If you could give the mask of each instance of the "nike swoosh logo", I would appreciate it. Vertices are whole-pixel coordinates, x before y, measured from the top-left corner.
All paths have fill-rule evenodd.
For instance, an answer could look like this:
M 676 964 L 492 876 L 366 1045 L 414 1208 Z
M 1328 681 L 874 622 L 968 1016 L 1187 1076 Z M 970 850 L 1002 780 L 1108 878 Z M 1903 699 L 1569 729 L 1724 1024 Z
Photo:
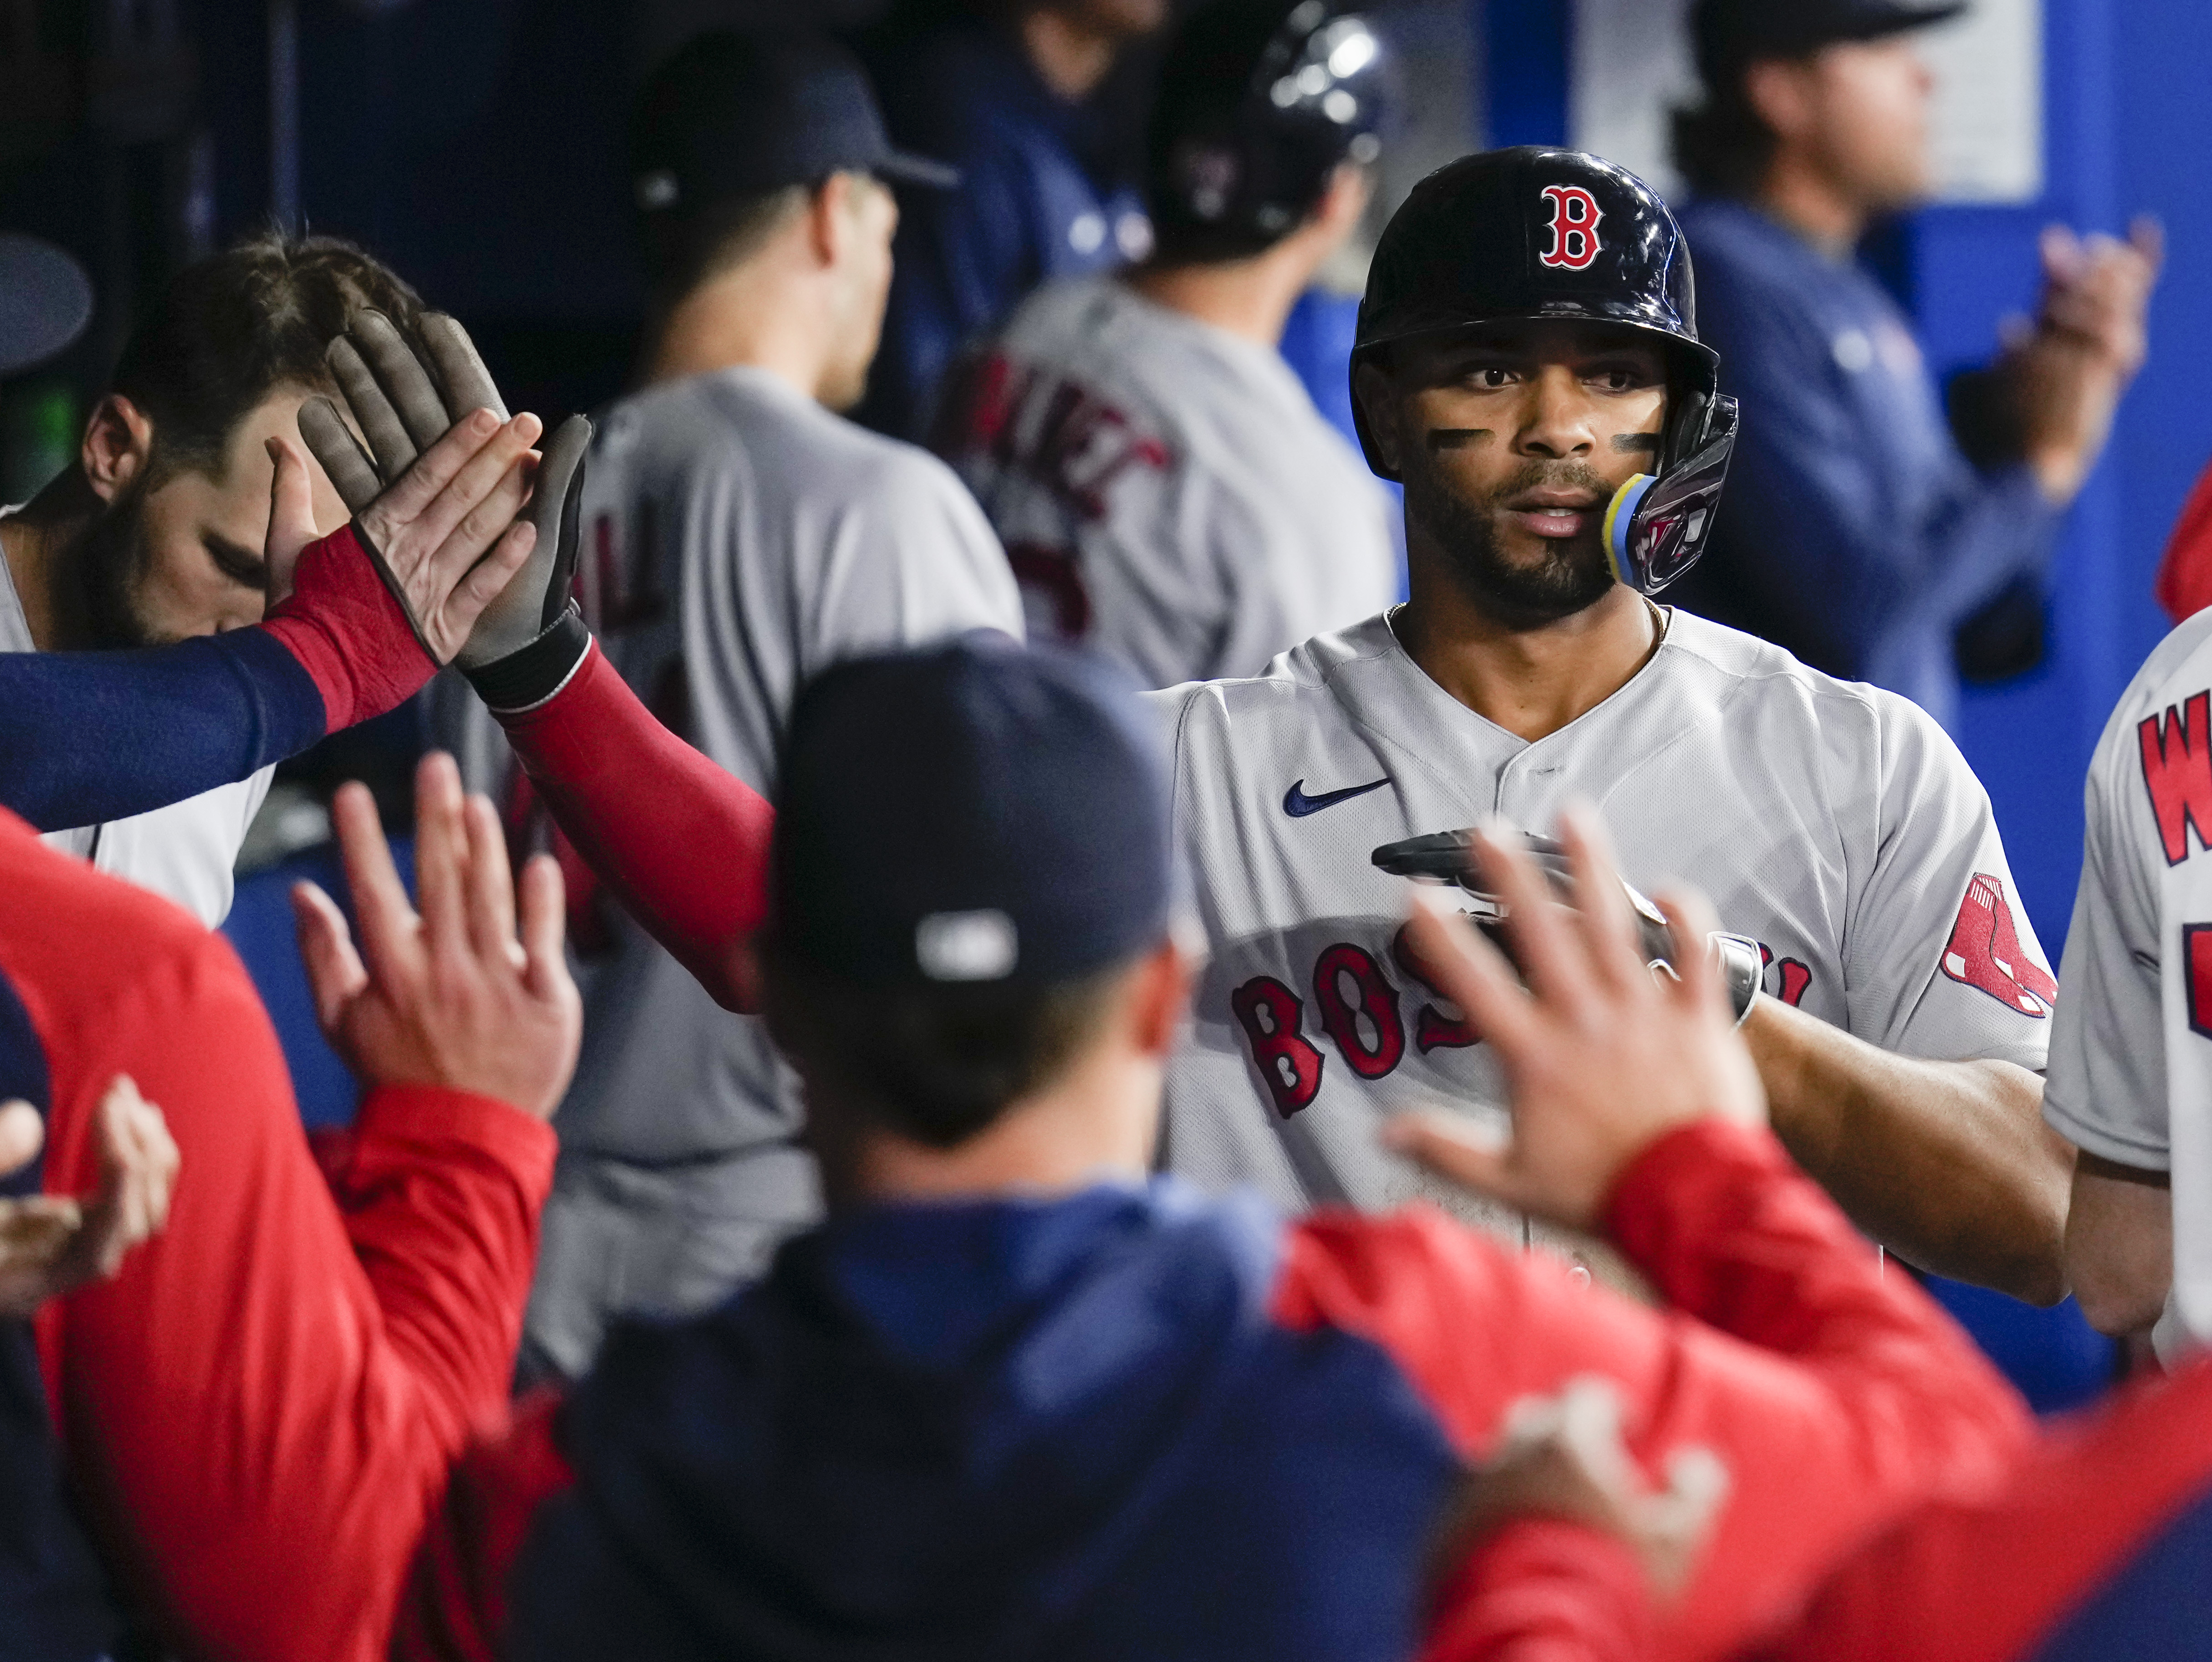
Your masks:
M 1294 782 L 1283 799 L 1284 812 L 1292 817 L 1305 817 L 1341 802 L 1382 788 L 1390 782 L 1387 776 L 1369 783 L 1312 795 L 1304 793 L 1303 778 Z

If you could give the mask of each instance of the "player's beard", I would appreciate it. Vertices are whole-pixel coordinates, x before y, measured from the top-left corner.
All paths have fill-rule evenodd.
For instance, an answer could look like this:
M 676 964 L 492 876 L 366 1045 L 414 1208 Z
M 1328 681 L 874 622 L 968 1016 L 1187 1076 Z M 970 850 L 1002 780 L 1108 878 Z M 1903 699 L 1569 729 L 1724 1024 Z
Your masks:
M 77 538 L 65 557 L 66 568 L 76 574 L 83 634 L 88 645 L 101 648 L 124 648 L 162 644 L 161 639 L 145 619 L 138 600 L 149 568 L 143 521 L 144 491 L 138 481 L 125 485 Z
M 1423 446 L 1402 472 L 1407 515 L 1444 555 L 1449 576 L 1486 616 L 1512 628 L 1536 628 L 1577 613 L 1602 599 L 1616 581 L 1601 544 L 1601 509 L 1589 510 L 1590 527 L 1571 539 L 1543 539 L 1544 553 L 1532 564 L 1514 561 L 1500 547 L 1498 531 L 1500 504 L 1525 492 L 1546 487 L 1593 491 L 1601 505 L 1610 500 L 1613 488 L 1583 463 L 1532 460 L 1509 480 L 1472 503 L 1437 466 L 1431 452 Z

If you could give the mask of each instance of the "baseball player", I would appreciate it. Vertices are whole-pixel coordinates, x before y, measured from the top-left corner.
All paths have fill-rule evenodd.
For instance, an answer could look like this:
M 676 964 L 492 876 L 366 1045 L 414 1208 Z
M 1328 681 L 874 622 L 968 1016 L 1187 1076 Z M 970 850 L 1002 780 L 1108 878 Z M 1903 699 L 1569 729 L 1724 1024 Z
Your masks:
M 1635 883 L 1682 878 L 1712 894 L 1726 927 L 1758 941 L 1765 988 L 1744 1024 L 1784 1140 L 1868 1232 L 1920 1266 L 2046 1301 L 2058 1298 L 2069 1154 L 2037 1117 L 2055 984 L 2021 911 L 1986 794 L 1941 728 L 1902 698 L 1810 671 L 1782 651 L 1650 599 L 1696 557 L 1713 517 L 1735 417 L 1696 331 L 1689 253 L 1666 206 L 1624 169 L 1571 151 L 1517 148 L 1462 159 L 1423 181 L 1383 232 L 1362 306 L 1353 364 L 1355 408 L 1370 465 L 1404 484 L 1412 598 L 1396 610 L 1292 649 L 1260 677 L 1161 693 L 1175 739 L 1177 819 L 1213 953 L 1170 1080 L 1164 1154 L 1170 1167 L 1211 1183 L 1253 1182 L 1287 1205 L 1392 1206 L 1422 1185 L 1375 1135 L 1389 1111 L 1432 1096 L 1494 1103 L 1500 1089 L 1480 1034 L 1431 989 L 1398 934 L 1409 859 L 1389 845 L 1496 819 L 1540 831 L 1571 797 L 1596 802 Z
M 1194 17 L 1172 47 L 1150 127 L 1150 195 L 1157 240 L 1151 260 L 1126 272 L 1062 280 L 1029 299 L 998 340 L 964 369 L 937 441 L 988 514 L 1022 584 L 1030 636 L 1079 642 L 1119 661 L 1149 686 L 1258 673 L 1275 654 L 1315 634 L 1376 613 L 1398 594 L 1399 565 L 1388 499 L 1276 350 L 1291 305 L 1359 222 L 1389 98 L 1383 52 L 1361 15 L 1307 0 L 1232 0 Z
M 269 235 L 255 238 L 180 271 L 125 347 L 113 383 L 88 418 L 76 462 L 23 506 L 0 508 L 0 653 L 142 647 L 232 631 L 258 619 L 275 594 L 264 550 L 271 514 L 271 441 L 291 434 L 303 399 L 336 387 L 324 364 L 324 345 L 360 307 L 378 307 L 410 328 L 422 313 L 418 297 L 389 270 L 346 242 Z M 242 778 L 150 811 L 53 830 L 54 844 L 175 900 L 212 927 L 228 913 L 237 850 L 269 788 L 271 769 L 264 764 Z M 301 459 L 304 521 L 328 531 L 348 518 L 336 491 Z M 82 759 L 115 776 L 112 754 L 96 751 Z M 507 514 L 522 500 L 518 472 Z
M 2212 612 L 2201 612 L 2174 630 L 2149 657 L 2117 706 L 2092 760 L 2085 795 L 2087 828 L 2083 870 L 2059 979 L 2064 995 L 2053 1041 L 2045 1118 L 2079 1149 L 2066 1244 L 2067 1263 L 2085 1314 L 2100 1330 L 2118 1335 L 2149 1330 L 2162 1356 L 2212 1341 L 2212 864 L 2204 855 L 2212 803 Z
M 1376 1135 L 1389 1111 L 1436 1097 L 1495 1104 L 1500 1086 L 1479 1030 L 1432 987 L 1399 933 L 1407 870 L 1473 823 L 1548 825 L 1566 798 L 1591 797 L 1614 827 L 1633 881 L 1682 877 L 1710 890 L 1765 966 L 1744 1026 L 1784 1141 L 1868 1232 L 1924 1267 L 2048 1300 L 2063 1291 L 2061 1241 L 2071 1153 L 2038 1113 L 2054 983 L 2021 913 L 1985 792 L 1934 721 L 1900 697 L 1812 672 L 1773 647 L 1656 605 L 1648 596 L 1697 556 L 1723 478 L 1735 411 L 1713 395 L 1715 360 L 1696 340 L 1687 253 L 1662 203 L 1625 171 L 1575 152 L 1520 149 L 1462 159 L 1419 186 L 1382 237 L 1364 305 L 1354 385 L 1370 461 L 1405 482 L 1413 596 L 1407 606 L 1285 654 L 1265 676 L 1152 694 L 1174 737 L 1176 821 L 1212 950 L 1188 1037 L 1170 1065 L 1162 1156 L 1171 1169 L 1210 1183 L 1251 1182 L 1292 1208 L 1334 1200 L 1379 1210 L 1424 1188 Z M 734 1007 L 750 996 L 735 949 L 759 917 L 760 801 L 732 781 L 701 779 L 613 696 L 585 635 L 503 721 L 582 845 L 675 956 Z M 713 849 L 713 882 L 693 865 Z
M 883 314 L 896 210 L 885 179 L 943 185 L 950 172 L 890 149 L 859 64 L 827 37 L 710 33 L 691 43 L 659 70 L 641 94 L 631 151 L 653 297 L 646 387 L 604 412 L 580 506 L 582 609 L 631 686 L 717 764 L 767 792 L 792 693 L 804 679 L 851 653 L 987 628 L 1020 634 L 1020 598 L 991 528 L 951 471 L 921 448 L 870 433 L 842 417 L 864 387 Z M 561 1118 L 563 1153 L 531 1318 L 532 1366 L 574 1373 L 588 1361 L 610 1310 L 711 1303 L 819 1208 L 811 1160 L 793 1141 L 800 1116 L 796 1091 L 757 1022 L 735 1020 L 641 928 L 618 917 L 588 992 L 586 1052 Z

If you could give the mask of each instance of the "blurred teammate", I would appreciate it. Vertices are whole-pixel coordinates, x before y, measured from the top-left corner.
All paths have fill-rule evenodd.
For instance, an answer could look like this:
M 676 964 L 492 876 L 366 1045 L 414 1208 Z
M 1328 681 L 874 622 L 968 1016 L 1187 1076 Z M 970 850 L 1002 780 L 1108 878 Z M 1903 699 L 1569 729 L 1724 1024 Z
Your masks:
M 172 280 L 126 345 L 112 386 L 88 417 L 76 461 L 24 506 L 0 512 L 0 652 L 138 647 L 214 634 L 256 622 L 273 597 L 264 549 L 271 501 L 270 439 L 296 434 L 295 414 L 305 398 L 333 389 L 323 350 L 358 308 L 374 306 L 410 328 L 421 313 L 417 296 L 389 270 L 349 244 L 325 238 L 295 240 L 270 234 L 192 265 Z M 57 845 L 176 900 L 211 926 L 228 913 L 237 849 L 269 787 L 266 765 L 243 779 L 151 813 L 53 832 Z M 312 473 L 312 522 L 325 531 L 343 525 L 347 512 L 325 478 Z
M 2153 1332 L 2166 1359 L 2212 1342 L 2212 877 L 2205 837 L 2212 829 L 2212 612 L 2198 612 L 2152 653 L 2116 707 L 2091 762 L 2085 797 L 2086 835 L 2082 874 L 2061 971 L 2062 995 L 2045 1109 L 2049 1122 L 2079 1148 L 2066 1240 L 2069 1268 L 2085 1316 L 2107 1334 Z
M 950 192 L 910 193 L 900 236 L 883 354 L 861 418 L 881 430 L 921 440 L 930 429 L 942 379 L 961 351 L 998 329 L 1028 293 L 1050 278 L 1106 271 L 1145 255 L 1152 236 L 1129 155 L 1140 101 L 1128 50 L 1168 21 L 1170 0 L 972 0 L 918 30 L 892 26 L 871 54 L 894 135 L 905 145 L 955 163 L 960 183 Z
M 461 1440 L 505 1400 L 553 1140 L 545 1124 L 574 1056 L 578 1008 L 562 960 L 560 881 L 549 860 L 526 874 L 518 916 L 496 816 L 481 801 L 465 808 L 451 762 L 436 758 L 418 775 L 416 865 L 422 916 L 408 904 L 362 787 L 342 791 L 335 810 L 362 939 L 358 955 L 334 904 L 310 890 L 297 897 L 310 981 L 325 1029 L 368 1087 L 345 1157 L 325 1172 L 308 1156 L 274 1032 L 230 947 L 168 904 L 45 849 L 21 822 L 0 815 L 0 1089 L 28 1099 L 45 1121 L 44 1186 L 63 1195 L 94 1189 L 103 1158 L 94 1124 L 111 1081 L 126 1074 L 161 1104 L 182 1162 L 164 1231 L 131 1253 L 112 1280 L 44 1305 L 34 1318 L 37 1361 L 0 1408 L 9 1482 L 0 1485 L 0 1631 L 23 1653 L 87 1662 L 113 1651 L 126 1610 L 167 1654 L 377 1659 L 405 1562 Z M 58 1440 L 68 1501 L 52 1480 L 53 1458 L 19 1460 Z M 11 1324 L 7 1343 L 28 1352 L 30 1332 Z M 88 1537 L 99 1556 L 55 1550 Z
M 2204 1567 L 2212 1550 L 2212 1363 L 2200 1362 L 2056 1428 L 1987 1494 L 1938 1500 L 1911 1513 L 1851 1554 L 1784 1629 L 1737 1653 L 1740 1662 L 2070 1662 L 2126 1657 L 2132 1662 L 2201 1662 L 2212 1650 L 2204 1631 Z M 1618 1411 L 1592 1413 L 1588 1380 L 1569 1389 L 1535 1435 L 1522 1438 L 1470 1485 L 1464 1556 L 1434 1594 L 1442 1614 L 1420 1662 L 1641 1662 L 1662 1653 L 1662 1613 L 1696 1555 L 1699 1521 L 1673 1497 L 1656 1495 L 1620 1441 Z
M 1535 999 L 1447 910 L 1422 909 L 1410 926 L 1453 991 L 1493 1025 L 1514 1079 L 1516 1142 L 1486 1162 L 1449 1123 L 1413 1133 L 1523 1202 L 1610 1229 L 1681 1308 L 1663 1317 L 1428 1213 L 1284 1224 L 1251 1197 L 1217 1202 L 1146 1171 L 1191 964 L 1176 934 L 1170 777 L 1150 714 L 1100 666 L 993 642 L 864 660 L 833 670 L 800 695 L 779 782 L 770 932 L 762 947 L 769 1019 L 805 1078 L 832 1217 L 783 1247 L 768 1279 L 703 1317 L 618 1326 L 594 1371 L 565 1401 L 544 1396 L 462 1467 L 432 1532 L 394 1647 L 399 1657 L 946 1659 L 985 1656 L 1402 1659 L 1419 1633 L 1420 1562 L 1448 1521 L 1464 1460 L 1492 1442 L 1510 1403 L 1587 1371 L 1605 1373 L 1634 1404 L 1638 1455 L 1656 1470 L 1709 1446 L 1738 1471 L 1712 1553 L 1672 1629 L 1686 1655 L 1709 1654 L 1786 1611 L 1828 1556 L 1917 1495 L 1970 1491 L 1997 1474 L 2025 1430 L 2008 1391 L 1906 1277 L 1891 1275 L 1759 1128 L 1759 1091 L 1690 911 L 1676 913 L 1685 980 L 1656 982 L 1632 948 L 1620 887 L 1583 819 L 1568 832 L 1592 913 L 1577 923 L 1545 904 L 1529 862 L 1495 850 Z
M 1176 745 L 1177 815 L 1213 953 L 1195 998 L 1193 1037 L 1170 1068 L 1164 1153 L 1170 1169 L 1212 1184 L 1255 1182 L 1285 1205 L 1389 1206 L 1415 1191 L 1416 1176 L 1375 1145 L 1381 1117 L 1430 1095 L 1495 1100 L 1498 1076 L 1481 1029 L 1438 996 L 1398 934 L 1406 873 L 1449 874 L 1455 830 L 1497 819 L 1536 829 L 1573 793 L 1599 803 L 1638 883 L 1682 876 L 1713 894 L 1727 926 L 1759 943 L 1766 987 L 1745 1023 L 1783 1140 L 1867 1231 L 1924 1268 L 2055 1300 L 2069 1154 L 2037 1116 L 2053 983 L 2020 912 L 1986 794 L 1934 721 L 1895 696 L 1832 680 L 1771 647 L 1648 599 L 1695 558 L 1713 518 L 1735 423 L 1692 307 L 1689 253 L 1662 204 L 1625 171 L 1577 152 L 1523 149 L 1464 158 L 1425 180 L 1386 228 L 1370 271 L 1353 363 L 1355 399 L 1370 466 L 1404 482 L 1412 596 L 1404 607 L 1295 648 L 1262 676 L 1162 694 Z
M 1227 0 L 1202 12 L 1175 40 L 1152 119 L 1148 180 L 1156 242 L 1151 260 L 1119 275 L 1064 280 L 1030 298 L 989 351 L 963 369 L 935 440 L 984 505 L 1023 586 L 1031 636 L 1078 642 L 1126 664 L 1147 686 L 1257 673 L 1273 655 L 1315 633 L 1373 614 L 1395 597 L 1398 564 L 1385 496 L 1276 351 L 1286 316 L 1319 267 L 1358 227 L 1387 102 L 1380 45 L 1358 14 L 1282 0 Z
M 1956 631 L 2011 586 L 2039 610 L 2040 581 L 2060 521 L 2105 446 L 2117 400 L 2143 359 L 2145 307 L 2160 259 L 2154 228 L 2140 227 L 2133 246 L 2049 230 L 2036 321 L 2008 346 L 1985 386 L 1987 472 L 1963 456 L 1907 319 L 1852 252 L 1873 220 L 1924 200 L 1933 186 L 1928 124 L 1931 79 L 1906 35 L 1965 8 L 1917 0 L 1702 0 L 1692 22 L 1707 101 L 1679 118 L 1675 159 L 1698 196 L 1681 218 L 1698 261 L 1699 311 L 1745 417 L 1734 478 L 1710 554 L 1676 594 L 1680 606 L 1783 644 L 1808 665 L 1906 695 L 1948 725 L 1957 705 Z
M 946 466 L 920 449 L 866 432 L 837 414 L 860 397 L 879 335 L 896 212 L 887 179 L 943 180 L 942 170 L 890 150 L 858 64 L 826 37 L 708 35 L 684 48 L 641 92 L 633 137 L 634 173 L 653 296 L 643 388 L 605 411 L 581 503 L 583 601 L 615 664 L 653 707 L 718 764 L 768 792 L 791 696 L 805 678 L 853 653 L 987 628 L 1020 633 L 1020 601 L 1000 548 L 973 500 Z M 817 1215 L 811 1161 L 793 1144 L 800 1105 L 757 1022 L 732 1020 L 678 963 L 625 919 L 590 989 L 589 1043 L 561 1122 L 564 1155 L 530 1324 L 535 1366 L 580 1371 L 611 1310 L 696 1307 L 759 1266 L 775 1238 Z

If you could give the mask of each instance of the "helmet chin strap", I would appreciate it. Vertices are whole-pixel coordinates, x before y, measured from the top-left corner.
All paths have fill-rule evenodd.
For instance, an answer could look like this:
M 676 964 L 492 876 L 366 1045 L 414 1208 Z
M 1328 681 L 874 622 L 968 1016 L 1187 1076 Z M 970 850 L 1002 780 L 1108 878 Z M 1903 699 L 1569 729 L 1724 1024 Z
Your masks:
M 1737 406 L 1734 398 L 1715 398 L 1696 449 L 1656 474 L 1636 473 L 1618 488 L 1607 506 L 1602 523 L 1602 539 L 1612 569 L 1618 581 L 1646 594 L 1656 594 L 1679 577 L 1699 557 L 1711 535 L 1737 426 Z

